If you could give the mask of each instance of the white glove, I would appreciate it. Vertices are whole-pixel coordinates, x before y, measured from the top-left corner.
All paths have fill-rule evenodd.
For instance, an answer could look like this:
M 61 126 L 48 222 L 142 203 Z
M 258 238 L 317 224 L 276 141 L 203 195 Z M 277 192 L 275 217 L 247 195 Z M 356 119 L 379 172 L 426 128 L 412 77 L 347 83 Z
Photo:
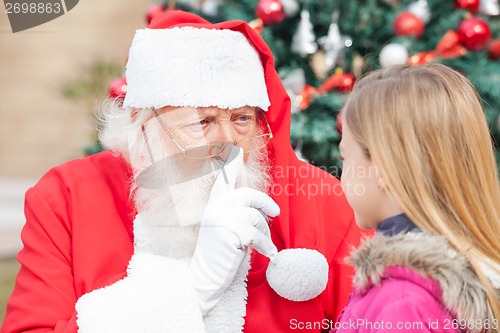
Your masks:
M 248 251 L 248 247 L 251 246 L 261 253 L 269 257 L 277 253 L 277 250 L 270 238 L 270 232 L 266 217 L 279 215 L 280 210 L 278 205 L 265 193 L 249 188 L 234 189 L 238 174 L 243 165 L 243 150 L 238 146 L 233 147 L 228 160 L 215 181 L 206 207 L 201 222 L 199 235 L 193 258 L 190 265 L 192 271 L 202 313 L 205 314 L 217 304 L 223 295 L 226 289 L 232 282 Z

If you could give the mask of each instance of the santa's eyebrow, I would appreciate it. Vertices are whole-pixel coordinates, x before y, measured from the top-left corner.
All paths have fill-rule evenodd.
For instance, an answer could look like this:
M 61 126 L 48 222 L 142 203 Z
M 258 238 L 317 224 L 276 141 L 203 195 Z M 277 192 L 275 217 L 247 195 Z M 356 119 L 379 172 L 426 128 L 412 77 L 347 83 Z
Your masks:
M 243 107 L 241 108 L 231 110 L 231 114 L 234 115 L 255 115 L 257 112 L 258 111 L 254 108 Z

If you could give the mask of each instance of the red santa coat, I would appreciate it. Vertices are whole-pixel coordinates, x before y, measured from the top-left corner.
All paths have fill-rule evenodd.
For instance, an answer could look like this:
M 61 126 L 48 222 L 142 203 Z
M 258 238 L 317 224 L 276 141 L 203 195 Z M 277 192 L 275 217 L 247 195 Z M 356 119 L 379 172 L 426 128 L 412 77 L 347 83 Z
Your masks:
M 133 221 L 135 214 L 133 203 L 130 199 L 131 169 L 124 160 L 106 152 L 70 162 L 50 170 L 26 195 L 26 224 L 22 232 L 24 247 L 18 255 L 21 267 L 1 332 L 77 332 L 75 303 L 83 295 L 96 289 L 113 284 L 126 276 L 126 269 L 133 252 Z M 301 331 L 301 327 L 315 327 L 312 332 L 328 327 L 326 319 L 334 320 L 345 304 L 352 287 L 352 269 L 343 262 L 352 247 L 359 244 L 361 233 L 355 224 L 353 213 L 341 191 L 338 180 L 324 172 L 297 159 L 289 143 L 290 117 L 290 102 L 275 70 L 271 51 L 260 37 L 245 22 L 233 21 L 213 25 L 192 14 L 169 12 L 153 22 L 159 25 L 189 25 L 214 29 L 230 29 L 243 33 L 255 47 L 263 63 L 271 106 L 266 114 L 274 136 L 268 147 L 271 158 L 274 187 L 271 195 L 281 208 L 281 214 L 271 222 L 271 237 L 278 249 L 293 248 L 315 249 L 325 255 L 330 266 L 328 287 L 319 297 L 306 302 L 293 302 L 280 297 L 268 285 L 265 274 L 269 260 L 258 253 L 253 253 L 247 284 L 248 295 L 244 328 L 244 332 L 272 332 Z

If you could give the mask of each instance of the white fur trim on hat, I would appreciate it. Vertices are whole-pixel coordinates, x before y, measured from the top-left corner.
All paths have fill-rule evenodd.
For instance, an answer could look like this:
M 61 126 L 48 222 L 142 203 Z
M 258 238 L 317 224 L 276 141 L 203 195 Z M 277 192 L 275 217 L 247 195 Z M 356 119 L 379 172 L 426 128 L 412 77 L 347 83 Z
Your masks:
M 243 34 L 230 30 L 221 30 L 187 27 L 168 29 L 143 29 L 137 30 L 131 46 L 126 71 L 127 91 L 123 107 L 148 108 L 160 108 L 166 106 L 183 106 L 206 107 L 213 106 L 232 109 L 248 105 L 267 110 L 270 104 L 264 77 L 262 64 L 256 51 Z

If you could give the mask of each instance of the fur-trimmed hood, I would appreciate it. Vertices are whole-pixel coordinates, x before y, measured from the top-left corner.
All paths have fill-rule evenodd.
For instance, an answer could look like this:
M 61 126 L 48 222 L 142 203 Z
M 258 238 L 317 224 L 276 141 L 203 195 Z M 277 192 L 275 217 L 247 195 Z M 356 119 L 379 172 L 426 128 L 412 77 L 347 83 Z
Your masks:
M 448 311 L 459 320 L 480 320 L 484 323 L 488 318 L 490 323 L 493 319 L 488 311 L 486 293 L 477 276 L 473 271 L 466 257 L 452 248 L 444 237 L 431 235 L 424 232 L 411 232 L 404 234 L 400 234 L 389 237 L 379 234 L 363 243 L 358 249 L 354 251 L 349 261 L 356 269 L 354 283 L 356 290 L 365 290 L 380 283 L 384 276 L 384 272 L 390 267 L 401 266 L 409 268 L 418 274 L 432 279 L 438 284 L 442 291 L 442 302 Z

